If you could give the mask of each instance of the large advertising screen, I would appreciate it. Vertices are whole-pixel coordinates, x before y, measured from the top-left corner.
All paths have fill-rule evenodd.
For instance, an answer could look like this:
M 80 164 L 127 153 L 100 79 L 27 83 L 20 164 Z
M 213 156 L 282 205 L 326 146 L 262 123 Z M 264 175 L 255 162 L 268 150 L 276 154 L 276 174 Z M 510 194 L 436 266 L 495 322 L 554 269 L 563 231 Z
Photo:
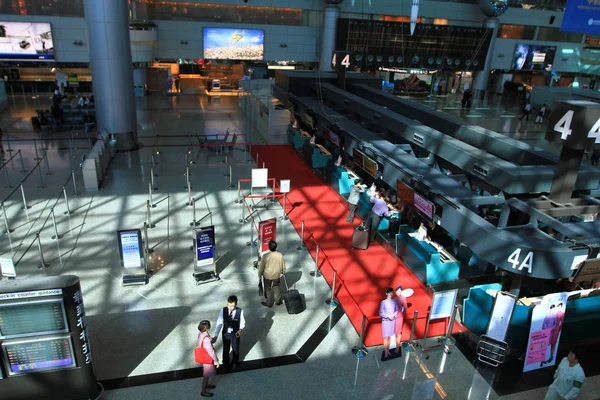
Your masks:
M 539 71 L 544 70 L 551 71 L 556 51 L 556 46 L 543 46 L 527 44 L 517 44 L 515 48 L 512 69 L 517 70 L 537 70 Z
M 0 21 L 0 60 L 23 61 L 27 60 L 44 61 L 50 61 L 54 60 L 54 46 L 50 23 L 26 22 L 10 22 Z
M 263 60 L 264 56 L 264 30 L 239 29 L 219 28 L 204 28 L 203 34 L 204 56 L 205 59 L 247 60 Z

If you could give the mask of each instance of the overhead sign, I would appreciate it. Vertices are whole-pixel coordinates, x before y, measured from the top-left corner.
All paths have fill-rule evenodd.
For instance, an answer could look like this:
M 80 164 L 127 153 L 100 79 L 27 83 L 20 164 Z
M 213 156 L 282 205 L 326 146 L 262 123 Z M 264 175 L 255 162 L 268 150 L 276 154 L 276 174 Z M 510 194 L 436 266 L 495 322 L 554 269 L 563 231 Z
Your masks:
M 453 311 L 458 290 L 454 288 L 454 290 L 443 291 L 434 293 L 430 312 L 429 316 L 429 320 L 447 318 L 451 317 Z
M 16 277 L 16 273 L 12 258 L 0 258 L 0 268 L 2 275 L 3 276 L 12 278 Z
M 210 265 L 214 263 L 215 251 L 214 230 L 214 226 L 200 228 L 196 230 L 196 247 L 197 255 L 196 266 L 203 266 Z
M 526 372 L 542 368 L 554 366 L 556 362 L 556 356 L 565 313 L 568 299 L 568 293 L 563 292 L 546 295 L 542 300 L 541 303 L 534 308 L 532 315 L 530 331 L 524 367 L 523 371 Z
M 555 141 L 560 142 L 569 148 L 583 150 L 588 149 L 596 144 L 600 144 L 600 104 L 591 101 L 575 100 L 568 100 L 564 101 L 555 101 L 552 106 L 552 112 L 548 119 L 548 124 L 545 138 L 550 141 Z
M 269 242 L 276 239 L 276 226 L 277 218 L 271 218 L 271 219 L 260 221 L 259 224 L 260 250 L 260 255 L 267 253 L 269 250 L 269 245 L 268 247 Z
M 596 0 L 568 0 L 565 9 L 561 26 L 561 31 L 566 32 L 586 33 L 595 35 L 600 34 L 600 3 Z
M 139 229 L 137 230 L 128 230 L 118 231 L 119 248 L 122 266 L 126 269 L 139 268 L 143 268 L 143 259 L 141 239 L 141 233 Z
M 499 341 L 504 342 L 507 334 L 511 319 L 517 299 L 515 295 L 509 293 L 497 291 L 491 317 L 486 332 L 486 336 Z

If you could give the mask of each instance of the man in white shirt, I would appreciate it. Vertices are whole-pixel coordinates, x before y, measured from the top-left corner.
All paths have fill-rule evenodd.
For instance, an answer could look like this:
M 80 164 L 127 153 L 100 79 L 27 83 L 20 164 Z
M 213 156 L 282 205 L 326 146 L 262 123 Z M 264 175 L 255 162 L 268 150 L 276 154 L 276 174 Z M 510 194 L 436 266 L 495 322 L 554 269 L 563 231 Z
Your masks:
M 579 362 L 579 356 L 575 350 L 571 350 L 567 357 L 563 358 L 558 367 L 554 375 L 554 381 L 549 388 L 544 400 L 572 400 L 577 398 L 585 378 L 584 372 Z
M 227 372 L 231 372 L 232 368 L 236 366 L 239 362 L 240 342 L 241 335 L 245 327 L 245 320 L 243 310 L 237 306 L 238 298 L 234 294 L 228 297 L 226 308 L 222 308 L 217 319 L 215 331 L 213 338 L 213 344 L 217 339 L 219 334 L 223 328 L 223 351 L 222 364 L 225 368 Z M 230 362 L 230 350 L 232 350 L 233 354 Z

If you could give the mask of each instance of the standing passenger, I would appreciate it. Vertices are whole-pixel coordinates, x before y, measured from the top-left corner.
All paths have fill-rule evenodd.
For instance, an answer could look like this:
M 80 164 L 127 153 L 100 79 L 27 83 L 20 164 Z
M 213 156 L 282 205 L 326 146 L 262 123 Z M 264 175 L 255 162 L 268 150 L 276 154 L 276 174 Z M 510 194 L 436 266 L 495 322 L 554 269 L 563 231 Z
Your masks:
M 279 252 L 277 252 L 277 243 L 273 240 L 268 243 L 269 249 L 269 253 L 263 255 L 259 265 L 258 274 L 259 279 L 264 278 L 264 288 L 266 295 L 266 302 L 262 302 L 261 304 L 268 307 L 272 307 L 274 303 L 277 305 L 281 305 L 282 301 L 280 285 L 280 279 L 286 271 L 283 255 Z
M 216 385 L 208 383 L 211 376 L 216 376 L 216 368 L 219 368 L 219 361 L 212 344 L 212 340 L 208 332 L 211 325 L 208 320 L 202 320 L 198 326 L 199 333 L 198 338 L 199 347 L 203 347 L 211 358 L 213 359 L 213 363 L 209 364 L 203 364 L 203 375 L 201 396 L 206 397 L 211 397 L 215 395 L 207 390 L 216 388 Z
M 352 223 L 354 218 L 355 212 L 360 199 L 360 195 L 365 191 L 367 186 L 361 184 L 361 179 L 355 179 L 353 184 L 350 189 L 350 193 L 348 198 L 348 202 L 350 207 L 350 210 L 347 218 L 347 222 Z

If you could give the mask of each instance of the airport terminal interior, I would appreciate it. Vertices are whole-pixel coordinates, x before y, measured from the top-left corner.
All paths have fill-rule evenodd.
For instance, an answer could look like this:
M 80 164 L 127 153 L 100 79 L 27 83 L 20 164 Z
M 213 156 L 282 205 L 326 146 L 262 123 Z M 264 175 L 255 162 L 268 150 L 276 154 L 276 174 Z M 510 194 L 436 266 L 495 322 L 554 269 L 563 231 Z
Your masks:
M 0 0 L 0 360 L 0 400 L 50 399 L 272 399 L 473 400 L 600 399 L 600 221 L 600 86 L 600 6 L 586 0 L 481 0 L 396 2 L 384 0 L 169 0 Z M 200 321 L 209 320 L 218 369 L 196 362 Z M 273 240 L 286 263 L 284 272 L 271 256 Z M 243 313 L 227 311 L 234 294 Z M 266 279 L 275 264 L 279 278 Z M 229 363 L 223 349 L 232 345 Z

